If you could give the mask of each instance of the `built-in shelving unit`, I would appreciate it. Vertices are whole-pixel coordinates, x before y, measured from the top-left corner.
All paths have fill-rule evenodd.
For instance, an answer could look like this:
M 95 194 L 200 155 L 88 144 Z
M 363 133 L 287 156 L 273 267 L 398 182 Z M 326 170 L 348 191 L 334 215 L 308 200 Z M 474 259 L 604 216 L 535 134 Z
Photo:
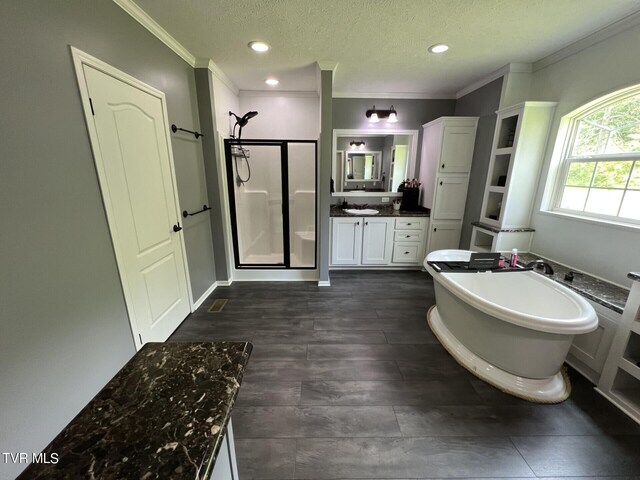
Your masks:
M 640 280 L 635 280 L 624 310 L 621 321 L 605 364 L 597 390 L 640 424 Z
M 481 213 L 480 224 L 473 228 L 471 250 L 481 250 L 486 247 L 488 234 L 494 237 L 502 237 L 492 242 L 494 248 L 498 245 L 505 250 L 516 248 L 527 250 L 531 239 L 531 230 L 514 232 L 514 230 L 528 229 L 535 193 L 553 114 L 556 106 L 556 102 L 526 102 L 497 111 L 497 120 Z M 498 228 L 497 232 L 488 230 L 482 225 Z M 510 233 L 508 242 L 504 239 L 503 231 Z

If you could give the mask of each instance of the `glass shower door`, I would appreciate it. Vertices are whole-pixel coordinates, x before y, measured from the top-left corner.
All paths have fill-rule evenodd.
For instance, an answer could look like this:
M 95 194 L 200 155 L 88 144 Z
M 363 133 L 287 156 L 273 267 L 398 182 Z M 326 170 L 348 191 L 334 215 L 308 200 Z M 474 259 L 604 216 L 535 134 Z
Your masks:
M 307 142 L 301 143 L 290 141 L 287 145 L 288 186 L 289 204 L 290 256 L 290 267 L 295 268 L 315 268 L 316 255 L 316 144 Z
M 227 146 L 227 154 L 231 153 L 231 172 L 228 167 L 229 184 L 233 180 L 233 196 L 231 203 L 231 210 L 236 219 L 235 252 L 237 266 L 285 266 L 283 207 L 283 191 L 281 162 L 282 148 L 280 144 L 270 145 L 258 145 L 242 141 L 242 147 L 231 144 Z

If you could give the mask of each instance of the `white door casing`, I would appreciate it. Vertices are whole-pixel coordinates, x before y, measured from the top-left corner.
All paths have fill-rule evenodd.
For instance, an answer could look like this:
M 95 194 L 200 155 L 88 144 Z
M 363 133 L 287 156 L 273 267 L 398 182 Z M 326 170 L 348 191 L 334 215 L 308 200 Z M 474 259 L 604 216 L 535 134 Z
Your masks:
M 173 161 L 168 131 L 168 118 L 164 94 L 84 53 L 72 48 L 75 66 L 97 170 L 134 339 L 137 348 L 150 341 L 165 341 L 190 312 L 193 301 L 189 284 L 183 234 L 180 230 L 174 232 L 174 225 L 179 226 L 180 214 Z

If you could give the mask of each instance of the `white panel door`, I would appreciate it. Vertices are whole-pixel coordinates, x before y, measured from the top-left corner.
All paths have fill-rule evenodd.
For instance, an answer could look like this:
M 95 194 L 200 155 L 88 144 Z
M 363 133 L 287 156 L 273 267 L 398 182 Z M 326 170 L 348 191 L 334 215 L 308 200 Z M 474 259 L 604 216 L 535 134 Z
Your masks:
M 140 344 L 165 341 L 190 311 L 189 297 L 183 253 L 183 241 L 179 223 L 179 210 L 162 97 L 149 93 L 85 64 L 83 70 L 94 113 L 93 120 L 98 144 L 93 146 L 101 178 L 101 188 L 109 216 L 109 224 L 114 243 L 128 309 L 135 335 L 139 335 Z
M 459 220 L 463 219 L 466 201 L 468 180 L 466 175 L 459 175 L 455 176 L 441 176 L 436 179 L 436 196 L 432 216 L 435 219 L 444 219 Z
M 372 218 L 364 217 L 364 227 L 362 245 L 362 265 L 385 265 L 391 262 L 393 242 L 393 232 L 394 218 Z
M 351 217 L 341 218 L 337 217 L 332 219 L 332 238 L 331 261 L 332 265 L 359 265 L 361 258 L 362 236 L 363 219 L 358 217 Z
M 463 127 L 445 126 L 443 134 L 439 171 L 443 173 L 466 173 L 470 172 L 475 141 L 476 127 Z
M 444 221 L 440 222 L 435 221 L 431 223 L 428 244 L 427 253 L 438 250 L 447 249 L 458 249 L 460 240 L 461 228 L 461 222 Z

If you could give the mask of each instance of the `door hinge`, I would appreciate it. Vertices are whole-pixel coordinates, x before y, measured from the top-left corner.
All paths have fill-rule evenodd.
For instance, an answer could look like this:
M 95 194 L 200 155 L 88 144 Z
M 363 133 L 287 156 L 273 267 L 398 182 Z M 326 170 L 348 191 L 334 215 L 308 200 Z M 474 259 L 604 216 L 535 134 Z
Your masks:
M 93 105 L 92 100 L 90 97 L 89 99 L 92 115 L 95 116 L 95 113 Z

